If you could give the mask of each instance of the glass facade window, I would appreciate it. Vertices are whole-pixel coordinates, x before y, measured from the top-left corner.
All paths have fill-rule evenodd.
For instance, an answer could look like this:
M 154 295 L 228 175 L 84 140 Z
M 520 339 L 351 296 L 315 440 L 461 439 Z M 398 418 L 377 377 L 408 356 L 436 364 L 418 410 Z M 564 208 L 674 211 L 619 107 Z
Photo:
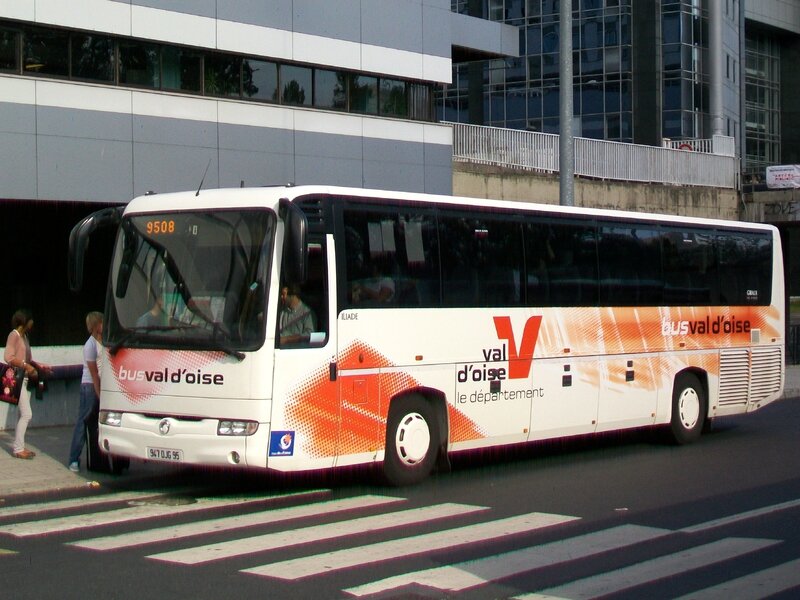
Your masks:
M 71 39 L 71 71 L 72 77 L 77 79 L 110 82 L 114 80 L 114 48 L 113 41 L 109 36 L 83 35 L 72 34 Z
M 397 80 L 382 78 L 380 82 L 379 96 L 380 100 L 380 114 L 388 116 L 401 116 L 407 113 L 407 95 L 405 82 Z
M 164 46 L 161 51 L 162 69 L 162 84 L 165 89 L 193 92 L 203 92 L 202 57 L 195 52 L 180 48 Z
M 58 31 L 46 32 L 35 30 L 25 31 L 23 45 L 23 70 L 25 74 L 32 74 L 63 77 L 69 76 L 69 33 Z
M 354 75 L 351 79 L 350 85 L 351 97 L 351 110 L 362 113 L 373 114 L 377 114 L 378 100 L 378 81 L 376 77 L 360 75 Z
M 241 66 L 242 62 L 240 58 L 226 55 L 207 55 L 204 60 L 204 91 L 205 95 L 236 97 L 241 96 Z
M 16 71 L 18 62 L 19 44 L 19 36 L 17 32 L 10 30 L 0 28 L 0 70 L 7 71 Z
M 281 65 L 280 70 L 281 104 L 310 106 L 312 102 L 312 71 L 310 68 L 291 65 Z
M 339 71 L 307 65 L 287 64 L 263 59 L 108 36 L 45 27 L 19 26 L 12 22 L 0 20 L 0 72 L 87 81 L 114 86 L 126 86 L 259 101 L 410 119 L 431 122 L 435 116 L 431 83 L 406 81 L 395 77 L 384 78 L 347 71 Z M 524 89 L 526 78 L 525 61 L 517 61 L 510 80 Z
M 409 85 L 409 111 L 408 116 L 412 119 L 424 119 L 423 115 L 430 115 L 433 111 L 433 98 L 430 86 L 422 84 L 412 84 Z
M 347 75 L 342 72 L 319 69 L 315 69 L 314 74 L 314 106 L 319 107 L 340 110 L 346 110 L 346 100 Z
M 781 162 L 780 75 L 780 46 L 776 39 L 765 33 L 758 32 L 746 35 L 745 74 L 745 160 L 743 169 L 746 174 L 764 176 L 766 166 Z
M 119 43 L 119 82 L 124 85 L 139 86 L 155 89 L 160 88 L 160 49 L 159 45 L 133 41 Z
M 441 95 L 442 102 L 440 116 L 461 122 L 481 122 L 487 125 L 558 133 L 559 97 L 559 21 L 560 2 L 556 0 L 496 0 L 485 16 L 509 24 L 519 24 L 521 57 L 516 59 L 485 61 L 479 64 L 483 73 L 483 109 L 470 105 L 470 87 L 475 88 L 478 68 L 455 64 L 453 82 Z M 631 42 L 632 0 L 573 0 L 573 42 L 574 106 L 578 135 L 632 142 L 632 103 L 632 79 Z M 475 15 L 475 5 L 456 0 L 453 9 Z M 613 115 L 608 126 L 603 112 Z M 608 107 L 603 104 L 608 95 L 612 98 Z M 488 9 L 489 3 L 484 1 L 483 6 Z M 629 95 L 623 102 L 622 95 Z
M 243 93 L 245 97 L 263 101 L 278 102 L 278 66 L 275 62 L 251 59 L 244 59 L 242 68 L 243 78 Z

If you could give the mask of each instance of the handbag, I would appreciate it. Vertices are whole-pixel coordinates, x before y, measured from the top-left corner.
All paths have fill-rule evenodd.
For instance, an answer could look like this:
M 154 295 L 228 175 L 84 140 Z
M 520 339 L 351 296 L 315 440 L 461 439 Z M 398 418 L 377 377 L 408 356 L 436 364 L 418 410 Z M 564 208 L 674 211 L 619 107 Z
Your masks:
M 2 376 L 0 383 L 0 401 L 15 405 L 19 403 L 20 396 L 25 375 L 25 369 L 21 367 L 16 367 L 9 365 L 4 365 L 1 372 Z

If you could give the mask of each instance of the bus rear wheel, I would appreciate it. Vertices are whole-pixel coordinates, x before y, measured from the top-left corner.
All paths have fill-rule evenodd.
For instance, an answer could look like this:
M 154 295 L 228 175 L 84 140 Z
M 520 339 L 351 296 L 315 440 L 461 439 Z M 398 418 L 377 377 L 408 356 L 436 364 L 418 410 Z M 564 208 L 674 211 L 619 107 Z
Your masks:
M 430 474 L 436 462 L 440 442 L 435 408 L 421 396 L 413 395 L 397 399 L 391 405 L 387 422 L 385 455 L 383 465 L 384 474 L 388 482 L 396 486 L 409 485 L 420 482 Z
M 673 391 L 672 413 L 670 427 L 671 438 L 677 444 L 686 444 L 696 441 L 702 433 L 706 419 L 707 411 L 707 402 L 704 389 L 697 377 L 689 373 L 683 373 L 676 378 Z

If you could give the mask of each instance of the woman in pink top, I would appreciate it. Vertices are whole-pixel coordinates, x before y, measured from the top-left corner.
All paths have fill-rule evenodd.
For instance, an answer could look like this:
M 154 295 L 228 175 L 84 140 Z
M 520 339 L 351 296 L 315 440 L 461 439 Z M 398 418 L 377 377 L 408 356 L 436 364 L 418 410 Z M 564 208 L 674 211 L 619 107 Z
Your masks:
M 15 312 L 11 320 L 12 330 L 8 337 L 5 349 L 4 359 L 7 364 L 17 367 L 23 367 L 26 375 L 22 388 L 18 405 L 18 411 L 19 415 L 13 447 L 13 454 L 15 458 L 29 459 L 33 458 L 35 453 L 25 448 L 24 439 L 28 424 L 32 416 L 31 401 L 31 394 L 27 384 L 29 378 L 34 378 L 38 375 L 36 367 L 31 363 L 32 359 L 31 350 L 27 334 L 32 330 L 33 324 L 32 314 L 28 311 L 23 309 Z

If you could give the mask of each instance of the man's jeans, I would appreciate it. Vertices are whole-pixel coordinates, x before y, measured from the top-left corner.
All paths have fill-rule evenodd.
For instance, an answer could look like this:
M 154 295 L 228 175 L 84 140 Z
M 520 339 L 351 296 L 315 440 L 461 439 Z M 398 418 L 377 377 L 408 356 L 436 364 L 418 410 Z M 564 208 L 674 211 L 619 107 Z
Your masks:
M 95 392 L 93 384 L 89 383 L 82 383 L 80 390 L 80 403 L 78 417 L 75 427 L 70 448 L 69 463 L 78 462 L 84 445 L 86 441 L 86 431 L 85 422 L 92 412 L 96 404 L 99 400 Z

